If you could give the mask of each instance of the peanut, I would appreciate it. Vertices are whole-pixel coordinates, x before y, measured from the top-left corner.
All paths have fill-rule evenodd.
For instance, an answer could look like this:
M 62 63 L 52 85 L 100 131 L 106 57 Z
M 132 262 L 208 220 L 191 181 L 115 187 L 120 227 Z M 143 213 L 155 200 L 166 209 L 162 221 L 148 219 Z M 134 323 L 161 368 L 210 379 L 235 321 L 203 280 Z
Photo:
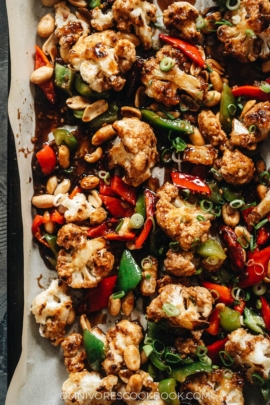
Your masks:
M 38 25 L 37 30 L 38 35 L 42 38 L 48 38 L 54 31 L 55 25 L 55 21 L 53 17 L 49 13 L 47 14 L 41 18 Z
M 142 389 L 143 383 L 142 377 L 138 374 L 133 374 L 129 379 L 126 388 L 126 392 L 129 393 L 134 393 L 138 394 L 140 393 Z
M 112 296 L 110 296 L 108 304 L 108 308 L 109 312 L 112 316 L 116 316 L 119 315 L 121 308 L 121 302 L 120 298 L 115 299 L 114 300 Z
M 59 164 L 63 169 L 67 169 L 70 165 L 70 152 L 67 146 L 65 145 L 60 145 L 58 151 L 58 156 Z
M 86 190 L 91 190 L 97 187 L 98 186 L 100 181 L 98 177 L 91 175 L 83 178 L 80 182 L 81 189 L 82 188 Z
M 113 129 L 112 125 L 107 125 L 103 127 L 102 127 L 93 135 L 92 139 L 92 143 L 94 146 L 98 146 L 100 145 L 106 141 L 112 139 L 116 134 L 115 130 Z
M 221 97 L 221 93 L 215 90 L 211 91 L 209 91 L 206 96 L 205 106 L 210 107 L 217 105 L 220 101 Z
M 198 128 L 194 127 L 194 131 L 193 134 L 190 134 L 189 137 L 190 140 L 193 145 L 197 146 L 201 146 L 205 145 L 205 141 L 201 133 Z
M 41 84 L 45 82 L 51 78 L 53 74 L 53 68 L 48 66 L 43 66 L 39 68 L 33 71 L 33 72 L 31 75 L 30 81 L 35 84 Z
M 85 160 L 89 163 L 94 163 L 96 162 L 102 157 L 103 151 L 101 147 L 97 148 L 93 153 L 89 154 L 87 154 L 84 156 L 84 160 Z
M 54 192 L 57 186 L 57 177 L 55 176 L 53 176 L 49 178 L 46 184 L 46 190 L 48 194 L 54 194 Z
M 141 362 L 140 359 L 140 353 L 137 347 L 133 345 L 128 345 L 124 351 L 124 360 L 126 365 L 128 369 L 132 371 L 136 371 L 139 370 Z
M 129 316 L 131 313 L 133 309 L 134 305 L 135 298 L 133 292 L 131 291 L 123 298 L 122 299 L 122 312 L 123 312 L 125 316 Z
M 68 179 L 64 179 L 56 188 L 54 192 L 54 195 L 61 194 L 69 193 L 68 192 L 71 186 L 71 181 Z
M 227 204 L 224 204 L 222 207 L 222 216 L 225 223 L 227 225 L 233 228 L 240 222 L 240 213 L 235 209 L 229 206 L 231 205 Z
M 223 84 L 223 83 L 221 79 L 220 74 L 216 71 L 213 70 L 210 74 L 210 80 L 213 86 L 214 90 L 219 91 L 217 92 L 222 92 Z
M 45 208 L 43 209 L 50 208 L 51 208 L 55 205 L 53 204 L 55 196 L 48 194 L 41 194 L 43 195 L 33 196 L 32 200 L 32 204 L 37 208 Z

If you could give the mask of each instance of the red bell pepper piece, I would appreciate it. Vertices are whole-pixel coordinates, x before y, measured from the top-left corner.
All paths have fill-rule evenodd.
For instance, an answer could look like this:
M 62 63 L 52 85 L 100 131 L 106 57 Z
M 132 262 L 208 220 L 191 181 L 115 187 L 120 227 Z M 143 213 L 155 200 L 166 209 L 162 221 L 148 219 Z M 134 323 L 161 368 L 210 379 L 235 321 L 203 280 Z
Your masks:
M 49 101 L 53 104 L 54 104 L 55 100 L 55 92 L 53 78 L 49 78 L 46 82 L 39 84 L 39 86 L 42 90 Z M 35 70 L 43 66 L 45 66 L 52 67 L 48 59 L 42 50 L 37 46 L 35 46 L 36 51 L 35 60 Z
M 102 200 L 106 208 L 110 213 L 112 215 L 117 218 L 130 217 L 133 215 L 134 211 L 133 207 L 129 204 L 120 200 L 120 199 L 109 196 L 99 195 Z
M 270 330 L 270 306 L 265 297 L 260 297 L 261 303 L 262 303 L 262 307 L 261 311 L 262 317 L 265 323 L 265 326 L 267 330 Z
M 270 93 L 267 93 L 261 90 L 259 87 L 250 85 L 243 85 L 245 86 L 241 86 L 232 88 L 232 93 L 235 97 L 239 97 L 244 96 L 251 98 L 255 98 L 256 100 L 263 101 L 270 101 Z
M 174 185 L 181 188 L 186 189 L 199 193 L 204 193 L 210 196 L 211 192 L 211 191 L 208 185 L 203 182 L 198 176 L 195 176 L 187 174 L 182 173 L 177 171 L 173 171 L 172 173 L 171 171 L 171 177 Z
M 256 240 L 258 245 L 263 245 L 267 243 L 270 239 L 270 233 L 269 224 L 266 224 L 266 225 L 260 228 L 257 233 L 257 240 Z
M 240 300 L 239 304 L 235 305 L 233 308 L 233 310 L 237 311 L 242 315 L 244 311 L 246 304 L 247 303 L 243 300 Z
M 208 346 L 207 347 L 208 351 L 207 354 L 210 358 L 212 360 L 213 364 L 218 364 L 221 362 L 219 354 L 219 352 L 224 350 L 225 345 L 228 340 L 227 336 L 226 338 L 219 340 Z
M 240 279 L 239 286 L 240 288 L 244 288 L 252 286 L 262 281 L 265 276 L 266 276 L 268 268 L 268 263 L 270 259 L 270 247 L 269 247 L 257 252 L 248 252 L 247 256 L 248 260 L 245 275 L 241 281 Z
M 40 230 L 40 226 L 45 223 L 45 221 L 44 217 L 40 215 L 36 215 L 34 218 L 32 225 L 32 231 L 33 235 L 38 241 L 42 243 L 46 246 L 50 248 L 50 247 L 48 243 L 44 238 L 43 240 Z
M 211 314 L 208 320 L 208 321 L 210 324 L 208 328 L 206 330 L 208 333 L 214 336 L 216 336 L 218 333 L 219 332 L 220 320 L 219 310 L 218 309 L 214 309 L 214 310 Z
M 57 209 L 55 209 L 51 212 L 50 216 L 50 220 L 53 222 L 55 222 L 62 225 L 63 224 L 65 223 L 65 219 L 64 215 L 60 214 Z
M 109 298 L 112 294 L 114 290 L 116 284 L 117 276 L 111 276 L 101 280 L 97 287 L 90 289 L 78 307 L 76 312 L 79 314 L 90 313 L 98 311 L 102 309 L 107 308 Z
M 145 202 L 146 210 L 146 220 L 144 224 L 144 227 L 141 233 L 138 237 L 135 242 L 135 245 L 137 249 L 141 248 L 144 243 L 146 240 L 153 226 L 153 220 L 155 213 L 156 196 L 153 192 L 149 190 L 145 190 L 144 193 Z
M 128 232 L 122 235 L 120 235 L 114 231 L 116 227 L 119 222 L 117 218 L 113 218 L 103 223 L 102 224 L 91 228 L 87 231 L 89 237 L 93 237 L 93 238 L 102 236 L 106 238 L 108 240 L 123 241 L 127 241 L 132 240 L 135 238 L 136 234 L 132 232 Z
M 105 181 L 101 179 L 99 185 L 99 191 L 100 195 L 110 196 L 115 197 L 117 197 L 117 194 L 111 189 L 111 185 L 108 185 L 104 182 Z
M 206 63 L 201 54 L 196 46 L 189 43 L 181 39 L 168 36 L 168 35 L 163 34 L 159 34 L 159 38 L 166 43 L 167 43 L 178 49 L 179 49 L 192 60 L 197 63 L 200 67 L 206 67 Z
M 43 144 L 43 145 L 42 149 L 38 152 L 36 153 L 36 157 L 41 168 L 42 174 L 46 175 L 50 174 L 55 168 L 57 163 L 57 159 L 56 154 L 51 146 L 47 144 Z
M 135 206 L 136 204 L 137 197 L 137 193 L 136 188 L 133 187 L 128 185 L 123 181 L 121 177 L 114 175 L 112 179 L 111 180 L 111 190 L 121 197 L 124 200 Z
M 76 186 L 69 195 L 69 198 L 72 199 L 77 195 L 75 194 L 81 193 L 82 190 L 81 189 L 79 186 Z
M 235 301 L 234 300 L 231 294 L 231 289 L 228 287 L 221 285 L 212 283 L 210 282 L 204 281 L 203 280 L 202 285 L 209 290 L 214 290 L 218 292 L 219 296 L 218 300 L 217 298 L 217 302 L 218 302 L 230 305 L 231 304 Z

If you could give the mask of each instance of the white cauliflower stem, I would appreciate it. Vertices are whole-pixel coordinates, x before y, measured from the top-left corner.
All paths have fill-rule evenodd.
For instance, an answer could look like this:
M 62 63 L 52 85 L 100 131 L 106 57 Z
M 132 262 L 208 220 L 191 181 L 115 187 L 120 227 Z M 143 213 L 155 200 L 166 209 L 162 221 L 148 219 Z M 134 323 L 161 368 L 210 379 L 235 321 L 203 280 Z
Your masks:
M 92 16 L 91 23 L 92 27 L 98 31 L 102 31 L 107 30 L 107 29 L 112 27 L 113 25 L 113 18 L 112 11 L 110 10 L 105 13 L 103 13 L 101 9 L 97 7 L 96 8 L 92 10 Z

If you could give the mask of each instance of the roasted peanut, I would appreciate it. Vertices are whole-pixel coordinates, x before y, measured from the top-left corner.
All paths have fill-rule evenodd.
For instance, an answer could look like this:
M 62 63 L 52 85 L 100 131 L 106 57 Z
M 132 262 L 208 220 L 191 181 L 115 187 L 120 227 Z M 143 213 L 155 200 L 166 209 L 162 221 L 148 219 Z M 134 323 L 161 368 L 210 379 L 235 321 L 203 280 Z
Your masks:
M 224 73 L 224 68 L 215 60 L 210 58 L 206 60 L 207 65 L 209 65 L 212 69 L 216 71 L 221 75 Z
M 244 106 L 240 116 L 240 118 L 243 118 L 246 113 L 254 106 L 255 103 L 256 105 L 256 100 L 249 100 Z
M 109 312 L 112 316 L 116 316 L 120 313 L 121 309 L 121 299 L 119 298 L 115 299 L 111 296 L 110 296 L 108 304 L 108 308 Z
M 86 315 L 87 314 L 84 314 L 80 316 L 80 324 L 83 330 L 86 329 L 90 331 L 91 329 L 91 324 L 89 320 Z
M 141 356 L 141 364 L 145 364 L 148 360 L 148 358 L 144 350 L 142 350 L 140 354 Z
M 268 60 L 263 61 L 261 65 L 261 66 L 263 73 L 269 73 L 270 71 L 270 59 L 266 59 Z
M 43 66 L 33 71 L 30 78 L 30 81 L 35 84 L 41 84 L 45 82 L 51 78 L 53 74 L 53 68 L 48 66 Z
M 60 55 L 61 57 L 65 63 L 69 63 L 69 54 L 70 48 L 66 46 L 62 46 L 64 45 L 60 46 Z
M 240 213 L 235 209 L 229 206 L 231 205 L 227 204 L 224 204 L 222 207 L 222 216 L 225 223 L 227 225 L 233 228 L 240 222 Z
M 55 176 L 53 176 L 49 178 L 46 184 L 46 190 L 48 194 L 54 194 L 54 192 L 57 186 L 58 180 L 57 182 L 57 177 Z
M 72 307 L 71 312 L 70 310 L 66 323 L 67 321 L 67 325 L 71 325 L 75 320 L 75 315 L 76 317 L 75 311 Z
M 213 86 L 214 90 L 219 91 L 217 92 L 222 92 L 223 84 L 223 83 L 220 76 L 218 72 L 213 70 L 210 74 L 210 80 Z
M 124 106 L 122 107 L 121 108 L 121 113 L 122 117 L 132 118 L 136 118 L 141 119 L 142 117 L 141 111 L 136 108 L 129 106 Z
M 146 98 L 145 94 L 145 90 L 144 86 L 140 86 L 137 90 L 135 95 L 134 106 L 138 108 L 143 106 Z
M 66 102 L 67 106 L 70 108 L 74 110 L 82 110 L 89 106 L 90 105 L 89 100 L 81 96 L 74 96 L 72 97 L 67 99 Z
M 245 227 L 241 226 L 236 226 L 234 230 L 235 234 L 237 238 L 241 243 L 244 247 L 245 246 L 250 242 L 251 237 L 250 233 Z
M 54 192 L 54 195 L 60 194 L 64 194 L 69 192 L 68 191 L 70 190 L 71 185 L 71 181 L 68 179 L 64 179 L 56 188 Z
M 101 147 L 98 147 L 94 152 L 90 154 L 86 154 L 84 157 L 84 161 L 85 160 L 89 163 L 94 163 L 96 162 L 102 157 L 103 151 Z
M 52 7 L 56 4 L 60 2 L 62 0 L 41 0 L 42 5 L 46 7 Z
M 221 97 L 221 93 L 215 90 L 211 91 L 208 91 L 206 97 L 205 105 L 208 107 L 211 107 L 217 105 L 220 101 Z
M 128 369 L 132 371 L 136 371 L 139 370 L 140 366 L 140 353 L 137 347 L 133 345 L 128 345 L 124 351 L 124 360 L 126 365 Z
M 125 316 L 129 316 L 131 313 L 133 309 L 134 305 L 135 299 L 134 295 L 132 291 L 130 291 L 126 296 L 122 298 L 122 312 L 123 312 Z
M 97 191 L 96 190 L 92 190 L 88 196 L 88 200 L 92 205 L 95 208 L 100 208 L 102 205 L 102 201 Z
M 127 384 L 131 376 L 133 375 L 132 371 L 131 371 L 127 369 L 123 369 L 119 371 L 119 376 L 122 381 L 126 384 Z
M 70 165 L 70 152 L 67 146 L 65 145 L 60 145 L 58 151 L 58 156 L 59 164 L 63 169 L 67 169 Z
M 50 215 L 49 211 L 45 211 L 43 215 L 44 219 L 45 219 L 44 228 L 47 233 L 52 234 L 55 232 L 55 223 L 50 220 Z
M 94 146 L 98 146 L 100 145 L 106 141 L 112 139 L 116 134 L 115 130 L 113 129 L 112 125 L 107 125 L 103 127 L 102 127 L 93 135 L 92 139 L 92 143 Z
M 201 146 L 205 145 L 205 141 L 201 133 L 198 128 L 194 127 L 194 131 L 193 134 L 190 134 L 189 137 L 191 143 L 196 146 Z
M 84 111 L 82 118 L 82 121 L 85 122 L 89 122 L 93 120 L 93 119 L 107 111 L 108 107 L 108 104 L 106 100 L 98 100 L 92 104 L 87 106 Z
M 86 190 L 91 190 L 95 188 L 99 185 L 100 179 L 97 177 L 93 175 L 91 175 L 83 178 L 80 182 L 81 189 L 82 188 Z
M 134 393 L 138 394 L 140 393 L 142 389 L 143 383 L 142 377 L 138 374 L 133 374 L 129 379 L 126 388 L 126 392 L 129 393 Z
M 87 5 L 86 1 L 84 0 L 68 0 L 70 4 L 71 4 L 76 7 L 86 7 Z
M 44 195 L 33 196 L 32 201 L 32 203 L 35 207 L 40 208 L 46 209 L 47 208 L 52 208 L 54 205 L 54 198 L 56 197 L 50 194 L 42 194 Z
M 267 193 L 267 187 L 265 185 L 261 184 L 259 184 L 256 189 L 257 194 L 261 201 L 262 200 L 265 198 L 265 197 Z
M 262 173 L 262 172 L 266 171 L 266 165 L 263 159 L 258 159 L 255 165 L 256 169 L 256 170 L 258 173 Z
M 54 31 L 55 25 L 55 21 L 51 14 L 50 15 L 49 13 L 44 16 L 43 16 L 39 22 L 37 29 L 37 31 L 38 35 L 42 38 L 48 38 Z

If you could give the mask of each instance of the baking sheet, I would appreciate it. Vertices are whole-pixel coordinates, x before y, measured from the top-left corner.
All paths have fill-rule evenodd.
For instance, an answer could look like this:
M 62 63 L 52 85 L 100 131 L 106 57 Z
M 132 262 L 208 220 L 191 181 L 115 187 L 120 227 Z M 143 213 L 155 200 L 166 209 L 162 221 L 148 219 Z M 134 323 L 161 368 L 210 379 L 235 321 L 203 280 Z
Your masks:
M 34 53 L 34 45 L 40 43 L 36 33 L 37 24 L 41 16 L 48 12 L 48 8 L 42 8 L 40 0 L 7 0 L 7 7 L 9 24 L 11 59 L 11 86 L 9 100 L 9 116 L 15 139 L 21 183 L 21 200 L 23 224 L 24 264 L 24 312 L 22 342 L 22 354 L 8 391 L 6 405 L 60 405 L 64 403 L 61 397 L 61 385 L 67 379 L 68 375 L 63 363 L 61 349 L 53 346 L 50 342 L 39 336 L 38 326 L 30 312 L 31 303 L 33 299 L 40 291 L 37 280 L 42 272 L 43 276 L 41 284 L 47 286 L 51 278 L 55 278 L 56 273 L 46 268 L 39 254 L 37 245 L 33 243 L 31 230 L 32 216 L 31 199 L 33 192 L 31 165 L 33 146 L 31 139 L 35 133 L 34 103 L 33 99 L 34 93 L 34 86 L 30 84 L 29 79 L 33 69 Z M 252 395 L 249 395 L 249 405 L 262 405 L 261 398 L 257 400 L 252 387 Z M 206 7 L 213 3 L 209 1 L 197 1 L 197 6 Z

